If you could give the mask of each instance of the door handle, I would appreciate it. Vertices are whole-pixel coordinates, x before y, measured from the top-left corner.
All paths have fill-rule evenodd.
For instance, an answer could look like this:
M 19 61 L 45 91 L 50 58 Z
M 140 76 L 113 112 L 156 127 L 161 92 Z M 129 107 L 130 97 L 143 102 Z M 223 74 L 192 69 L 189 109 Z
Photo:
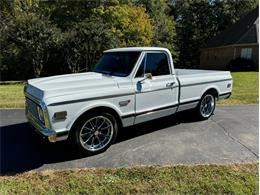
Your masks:
M 170 88 L 174 86 L 175 82 L 170 82 L 172 83 L 167 83 L 166 86 L 168 88 Z

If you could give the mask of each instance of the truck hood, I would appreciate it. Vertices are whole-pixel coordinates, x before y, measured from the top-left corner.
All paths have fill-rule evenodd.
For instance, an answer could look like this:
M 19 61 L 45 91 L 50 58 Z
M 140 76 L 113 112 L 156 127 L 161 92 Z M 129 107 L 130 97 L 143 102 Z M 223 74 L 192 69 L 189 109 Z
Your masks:
M 91 91 L 92 93 L 96 90 L 103 90 L 106 88 L 112 89 L 114 88 L 118 88 L 117 82 L 115 80 L 112 76 L 103 75 L 99 73 L 91 72 L 83 73 L 70 74 L 40 78 L 32 79 L 28 80 L 28 83 L 26 92 L 38 99 L 67 95 L 83 92 Z

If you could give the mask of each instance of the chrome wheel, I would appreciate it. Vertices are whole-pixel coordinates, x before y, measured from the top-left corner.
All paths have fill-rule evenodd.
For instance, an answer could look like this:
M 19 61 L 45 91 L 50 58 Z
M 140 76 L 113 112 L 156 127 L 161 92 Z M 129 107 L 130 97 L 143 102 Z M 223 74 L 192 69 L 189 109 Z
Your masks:
M 110 119 L 104 116 L 97 116 L 90 118 L 82 127 L 79 134 L 80 138 L 80 142 L 83 147 L 87 150 L 92 152 L 96 152 L 103 149 L 104 148 L 109 144 L 113 136 L 114 130 L 113 124 Z
M 209 95 L 204 96 L 201 102 L 200 107 L 200 113 L 202 116 L 202 117 L 206 118 L 210 117 L 214 110 L 215 106 L 215 99 L 211 94 L 207 94 Z

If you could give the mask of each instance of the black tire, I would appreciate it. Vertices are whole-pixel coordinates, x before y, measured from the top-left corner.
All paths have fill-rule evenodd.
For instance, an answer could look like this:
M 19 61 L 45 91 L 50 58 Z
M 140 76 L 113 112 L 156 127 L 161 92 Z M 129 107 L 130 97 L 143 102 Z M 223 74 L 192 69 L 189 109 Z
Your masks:
M 214 113 L 215 108 L 216 104 L 216 99 L 214 95 L 210 93 L 207 93 L 203 95 L 200 101 L 195 110 L 197 117 L 200 120 L 205 120 L 211 117 Z M 206 107 L 205 102 L 206 101 L 208 100 L 210 101 L 208 105 Z M 208 112 L 203 112 L 203 110 L 205 111 L 206 108 Z M 203 108 L 204 106 L 204 109 Z
M 101 112 L 99 113 L 94 113 L 88 114 L 83 117 L 75 124 L 71 134 L 70 139 L 76 146 L 80 151 L 82 153 L 86 155 L 94 155 L 103 152 L 109 148 L 110 146 L 116 139 L 118 131 L 118 124 L 116 119 L 112 114 L 105 112 Z M 96 124 L 92 126 L 93 122 L 88 122 L 93 120 L 99 117 L 99 119 L 107 120 L 105 125 L 109 126 L 110 124 L 112 128 L 107 128 L 107 132 L 109 132 L 109 129 L 111 130 L 112 134 L 106 133 L 110 135 L 106 137 L 105 132 L 101 133 L 102 129 L 104 130 L 104 128 L 98 128 L 97 126 L 100 126 L 102 122 L 98 124 Z M 99 143 L 103 143 L 102 147 L 94 149 L 94 146 L 97 146 L 95 143 Z M 90 145 L 89 147 L 90 140 L 92 145 L 93 141 L 93 138 L 94 138 L 94 142 L 92 150 Z M 87 137 L 84 141 L 83 135 L 85 136 L 85 133 Z M 88 140 L 88 136 L 92 136 L 89 141 L 86 140 Z M 105 139 L 104 143 L 100 140 L 104 138 Z M 95 130 L 94 130 L 90 128 L 94 126 Z M 82 142 L 86 142 L 85 144 Z

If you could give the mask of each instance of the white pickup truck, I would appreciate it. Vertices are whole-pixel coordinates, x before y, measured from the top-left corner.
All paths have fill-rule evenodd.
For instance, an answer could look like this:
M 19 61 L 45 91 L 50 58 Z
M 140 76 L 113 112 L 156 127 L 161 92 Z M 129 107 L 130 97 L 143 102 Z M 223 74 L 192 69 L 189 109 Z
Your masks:
M 153 47 L 135 47 L 131 48 L 118 48 L 105 51 L 102 57 L 96 65 L 92 72 L 54 76 L 43 78 L 30 79 L 24 89 L 26 98 L 26 115 L 29 121 L 42 135 L 47 136 L 50 142 L 54 142 L 67 139 L 71 140 L 78 146 L 80 150 L 86 154 L 94 154 L 99 153 L 107 149 L 113 142 L 116 139 L 118 130 L 124 127 L 166 116 L 185 110 L 194 109 L 196 116 L 200 119 L 207 119 L 213 114 L 215 107 L 216 99 L 226 98 L 230 97 L 232 89 L 232 78 L 230 72 L 226 71 L 218 71 L 196 70 L 174 69 L 172 58 L 169 49 Z

